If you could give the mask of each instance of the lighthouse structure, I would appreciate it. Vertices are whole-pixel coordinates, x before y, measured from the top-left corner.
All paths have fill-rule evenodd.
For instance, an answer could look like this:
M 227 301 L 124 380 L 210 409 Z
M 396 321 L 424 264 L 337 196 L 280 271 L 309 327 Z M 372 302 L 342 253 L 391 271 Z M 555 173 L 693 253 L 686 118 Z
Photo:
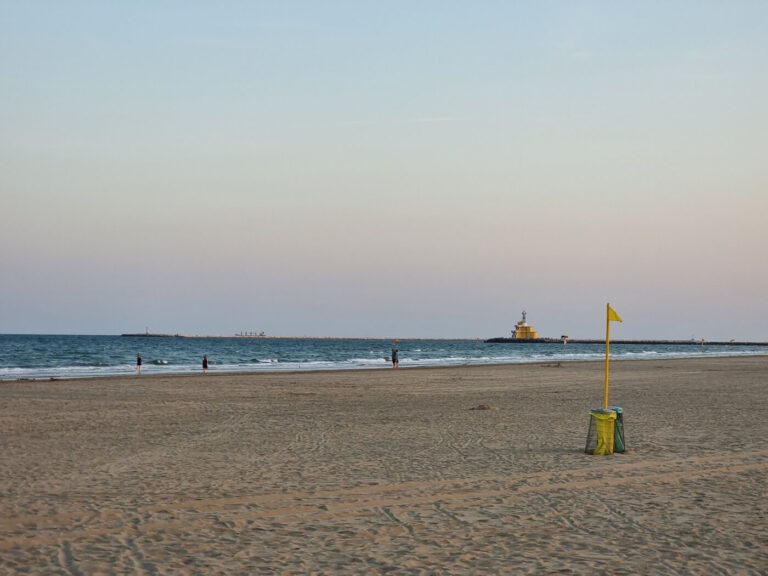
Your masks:
M 517 322 L 517 326 L 512 332 L 513 338 L 518 339 L 536 339 L 539 337 L 533 326 L 529 325 L 526 320 L 527 312 L 523 311 L 521 320 Z

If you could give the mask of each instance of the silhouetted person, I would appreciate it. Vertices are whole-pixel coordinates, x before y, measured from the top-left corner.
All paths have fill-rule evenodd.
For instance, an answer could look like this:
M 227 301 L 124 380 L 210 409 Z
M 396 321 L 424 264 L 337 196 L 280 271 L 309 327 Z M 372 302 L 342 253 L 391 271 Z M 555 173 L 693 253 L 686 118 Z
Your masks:
M 208 366 L 208 362 L 207 355 L 204 355 L 202 362 L 202 365 L 204 374 L 207 373 Z
M 137 354 L 136 369 L 138 374 L 142 373 L 141 372 L 142 363 L 142 359 L 140 354 Z

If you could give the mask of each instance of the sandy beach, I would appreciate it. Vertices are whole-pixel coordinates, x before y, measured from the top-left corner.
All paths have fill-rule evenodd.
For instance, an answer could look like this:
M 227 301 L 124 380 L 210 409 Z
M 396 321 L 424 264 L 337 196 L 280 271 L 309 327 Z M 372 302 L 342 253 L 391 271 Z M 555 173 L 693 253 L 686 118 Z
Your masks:
M 0 574 L 768 574 L 768 356 L 736 358 L 612 362 L 610 403 L 624 408 L 628 453 L 609 456 L 584 455 L 589 409 L 602 404 L 604 366 L 601 362 L 332 372 L 131 377 L 0 383 Z

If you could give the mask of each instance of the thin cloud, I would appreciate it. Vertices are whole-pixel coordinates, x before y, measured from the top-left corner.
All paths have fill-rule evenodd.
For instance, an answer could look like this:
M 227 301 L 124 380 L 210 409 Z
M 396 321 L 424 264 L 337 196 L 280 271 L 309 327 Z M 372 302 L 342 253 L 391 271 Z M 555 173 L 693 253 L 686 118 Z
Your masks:
M 582 61 L 591 59 L 593 55 L 592 51 L 584 50 L 576 50 L 569 53 L 568 56 L 570 59 Z
M 405 119 L 359 120 L 344 120 L 338 123 L 341 125 L 357 127 L 362 127 L 382 125 L 411 124 L 435 124 L 455 121 L 456 117 L 446 116 L 426 116 L 422 117 L 416 117 Z
M 455 120 L 455 117 L 441 116 L 436 117 L 420 117 L 411 119 L 409 123 L 435 123 L 450 122 Z

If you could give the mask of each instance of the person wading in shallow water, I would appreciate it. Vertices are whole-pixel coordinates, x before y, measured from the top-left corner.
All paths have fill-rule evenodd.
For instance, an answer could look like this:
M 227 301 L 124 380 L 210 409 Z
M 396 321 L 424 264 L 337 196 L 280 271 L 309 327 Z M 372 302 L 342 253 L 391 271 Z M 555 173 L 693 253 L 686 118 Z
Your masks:
M 140 354 L 137 354 L 136 369 L 138 374 L 142 373 L 141 372 L 142 363 L 142 359 Z
M 399 344 L 399 340 L 395 340 L 395 345 L 392 349 L 392 354 L 391 356 L 393 368 L 398 368 L 399 366 L 399 352 L 398 348 Z
M 208 362 L 207 355 L 204 355 L 202 362 L 202 365 L 204 374 L 207 373 L 208 366 Z

